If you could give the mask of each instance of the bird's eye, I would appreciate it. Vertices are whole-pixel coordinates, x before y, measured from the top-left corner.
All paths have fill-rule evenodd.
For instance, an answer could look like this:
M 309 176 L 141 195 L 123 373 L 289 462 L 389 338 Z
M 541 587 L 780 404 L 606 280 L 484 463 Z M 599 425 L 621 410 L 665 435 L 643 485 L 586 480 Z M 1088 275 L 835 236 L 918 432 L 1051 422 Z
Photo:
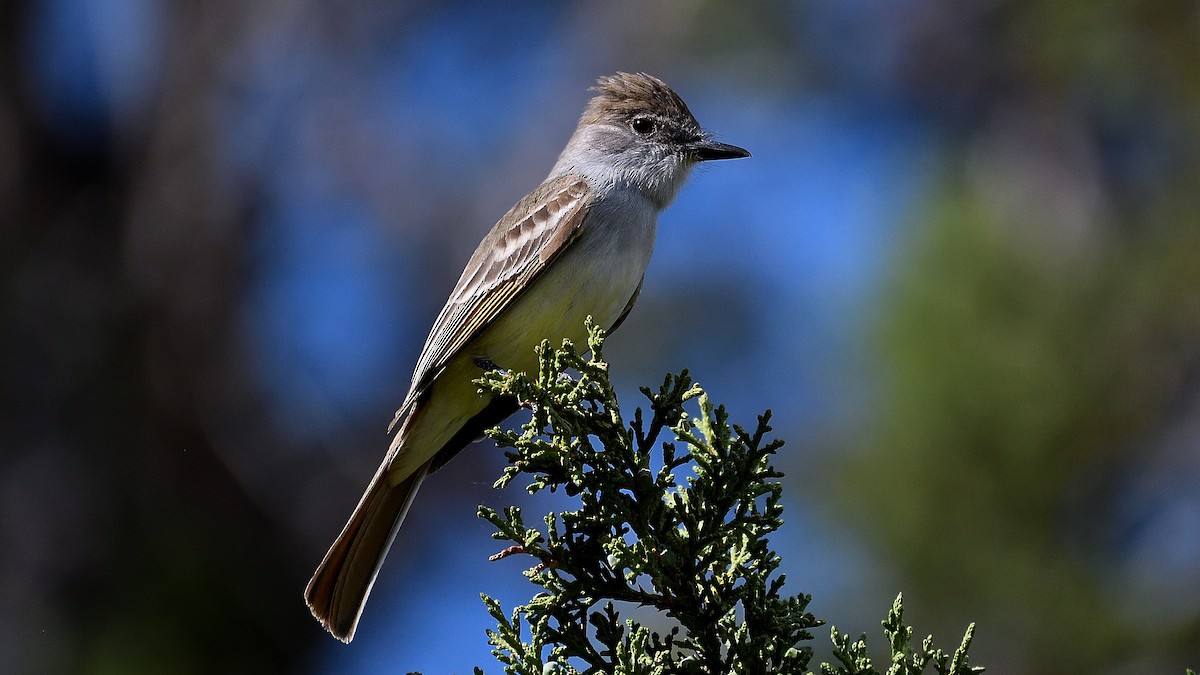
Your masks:
M 646 117 L 639 117 L 633 119 L 630 124 L 634 132 L 640 135 L 647 135 L 653 132 L 657 126 L 654 120 Z

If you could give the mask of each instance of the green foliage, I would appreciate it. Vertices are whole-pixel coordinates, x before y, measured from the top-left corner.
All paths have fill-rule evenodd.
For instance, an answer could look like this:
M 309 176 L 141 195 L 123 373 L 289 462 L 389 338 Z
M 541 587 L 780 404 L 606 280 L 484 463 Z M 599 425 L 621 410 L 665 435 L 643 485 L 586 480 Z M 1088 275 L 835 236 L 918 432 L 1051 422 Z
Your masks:
M 974 624 L 969 625 L 958 648 L 952 655 L 934 647 L 932 636 L 927 636 L 922 642 L 919 650 L 914 650 L 911 644 L 913 629 L 903 623 L 902 595 L 898 595 L 887 617 L 882 623 L 885 635 L 891 648 L 891 663 L 886 675 L 920 675 L 930 664 L 939 675 L 965 675 L 982 672 L 984 668 L 970 667 L 968 660 L 968 652 L 974 633 Z M 833 627 L 831 631 L 831 639 L 835 645 L 834 656 L 841 665 L 837 667 L 822 663 L 822 675 L 879 675 L 867 653 L 865 636 L 853 641 Z
M 493 559 L 524 553 L 539 560 L 525 575 L 542 591 L 507 615 L 496 599 L 482 596 L 498 627 L 487 634 L 506 673 L 529 675 L 548 673 L 802 673 L 812 657 L 810 630 L 824 623 L 806 611 L 809 595 L 781 596 L 785 576 L 776 574 L 781 559 L 768 547 L 767 536 L 782 526 L 780 473 L 769 462 L 783 441 L 767 440 L 769 413 L 760 416 L 753 432 L 729 423 L 724 406 L 716 406 L 686 372 L 666 377 L 657 393 L 645 388 L 650 418 L 637 409 L 626 426 L 603 361 L 603 331 L 590 325 L 589 356 L 580 355 L 568 341 L 558 350 L 542 344 L 538 376 L 492 371 L 479 381 L 484 391 L 517 398 L 533 415 L 520 431 L 493 430 L 490 435 L 505 451 L 510 463 L 495 486 L 503 487 L 525 474 L 529 493 L 561 490 L 579 500 L 579 509 L 546 515 L 545 530 L 526 526 L 520 509 L 510 506 L 501 513 L 482 506 L 478 512 L 498 529 L 494 537 L 514 544 Z M 899 597 L 884 626 L 894 654 L 890 673 L 920 673 L 931 663 L 938 673 L 970 674 L 966 653 L 971 629 L 952 658 L 934 649 L 928 638 L 917 652 L 908 645 L 912 630 L 902 625 Z M 863 640 L 852 643 L 833 631 L 840 667 L 821 666 L 824 674 L 873 673 Z M 654 630 L 620 614 L 631 607 L 652 608 L 670 629 Z M 675 439 L 659 443 L 659 435 L 668 429 Z M 695 418 L 684 408 L 694 404 L 700 412 Z
M 964 606 L 981 608 L 973 617 L 1025 647 L 1011 652 L 1028 673 L 1096 672 L 1132 643 L 1166 665 L 1195 650 L 1195 628 L 1165 629 L 1145 617 L 1159 614 L 1149 596 L 1126 590 L 1128 603 L 1112 603 L 1113 582 L 1097 571 L 1121 569 L 1112 543 L 1121 539 L 1111 514 L 1119 513 L 1129 481 L 1152 457 L 1154 439 L 1187 397 L 1188 382 L 1176 374 L 1193 370 L 1200 337 L 1200 264 L 1194 226 L 1165 226 L 1152 237 L 1110 246 L 1101 241 L 1086 255 L 1029 246 L 1030 232 L 1053 232 L 1053 220 L 1001 223 L 976 191 L 957 187 L 927 216 L 882 308 L 878 333 L 880 408 L 873 424 L 861 420 L 852 441 L 858 451 L 827 493 L 865 528 L 910 590 L 919 591 L 934 613 L 952 617 Z M 895 486 L 905 486 L 905 499 L 895 499 Z

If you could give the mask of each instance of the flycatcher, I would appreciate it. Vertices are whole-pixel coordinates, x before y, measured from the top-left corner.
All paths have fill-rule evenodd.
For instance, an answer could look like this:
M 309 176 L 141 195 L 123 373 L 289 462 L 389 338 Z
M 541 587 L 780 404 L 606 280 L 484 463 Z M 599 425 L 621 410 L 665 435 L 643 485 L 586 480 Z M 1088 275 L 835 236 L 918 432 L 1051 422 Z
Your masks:
M 434 324 L 418 360 L 409 391 L 388 430 L 397 429 L 385 457 L 351 517 L 310 580 L 305 595 L 312 614 L 339 640 L 350 642 L 384 558 L 425 476 L 519 408 L 510 397 L 484 397 L 472 381 L 494 366 L 526 372 L 537 367 L 534 348 L 544 339 L 583 342 L 585 317 L 614 331 L 636 301 L 654 244 L 658 214 L 673 200 L 692 167 L 700 161 L 748 157 L 747 150 L 710 139 L 681 98 L 661 81 L 646 74 L 620 73 L 600 79 L 577 127 L 546 180 L 505 214 L 479 244 Z

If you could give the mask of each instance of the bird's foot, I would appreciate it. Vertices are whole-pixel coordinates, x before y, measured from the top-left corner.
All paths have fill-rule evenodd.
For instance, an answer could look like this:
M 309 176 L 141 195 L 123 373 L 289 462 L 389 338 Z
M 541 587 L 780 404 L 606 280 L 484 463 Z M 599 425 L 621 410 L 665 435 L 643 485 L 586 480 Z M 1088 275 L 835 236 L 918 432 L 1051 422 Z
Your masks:
M 475 357 L 472 362 L 478 367 L 484 371 L 497 371 L 503 376 L 509 376 L 509 371 L 500 367 L 493 361 L 485 357 Z

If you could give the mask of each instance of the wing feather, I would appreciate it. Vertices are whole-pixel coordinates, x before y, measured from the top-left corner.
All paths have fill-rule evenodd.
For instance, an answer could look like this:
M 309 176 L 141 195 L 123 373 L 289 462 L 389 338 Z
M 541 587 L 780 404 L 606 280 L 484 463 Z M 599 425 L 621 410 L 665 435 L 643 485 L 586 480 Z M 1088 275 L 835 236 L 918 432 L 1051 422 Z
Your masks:
M 400 420 L 451 358 L 492 323 L 580 234 L 591 191 L 579 175 L 566 175 L 547 181 L 515 205 L 492 229 L 476 249 L 431 330 L 417 363 L 409 393 L 394 418 L 389 430 Z

